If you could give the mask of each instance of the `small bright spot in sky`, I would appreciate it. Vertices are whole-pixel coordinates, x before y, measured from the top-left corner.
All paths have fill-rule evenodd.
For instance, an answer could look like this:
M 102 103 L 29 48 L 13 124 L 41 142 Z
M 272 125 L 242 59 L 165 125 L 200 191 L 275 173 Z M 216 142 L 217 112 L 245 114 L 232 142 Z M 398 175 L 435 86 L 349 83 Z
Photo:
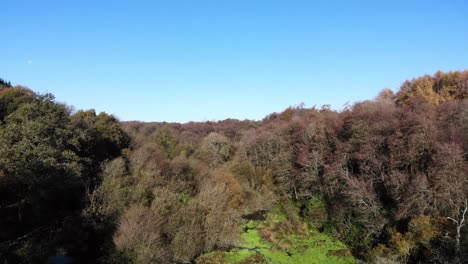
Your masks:
M 338 110 L 349 104 L 373 98 L 385 87 L 397 90 L 405 80 L 441 71 L 466 70 L 468 63 L 468 33 L 467 0 L 383 1 L 304 0 L 294 1 L 242 0 L 234 1 L 142 1 L 138 5 L 127 1 L 1 1 L 2 20 L 19 21 L 0 28 L 3 35 L 9 36 L 9 40 L 0 42 L 0 76 L 15 84 L 25 85 L 40 93 L 50 91 L 61 101 L 80 109 L 92 108 L 114 114 L 124 120 L 183 122 L 232 118 L 261 120 L 269 113 L 282 111 L 289 106 L 303 102 L 309 107 L 330 104 L 332 109 Z M 86 11 L 86 20 L 78 15 Z

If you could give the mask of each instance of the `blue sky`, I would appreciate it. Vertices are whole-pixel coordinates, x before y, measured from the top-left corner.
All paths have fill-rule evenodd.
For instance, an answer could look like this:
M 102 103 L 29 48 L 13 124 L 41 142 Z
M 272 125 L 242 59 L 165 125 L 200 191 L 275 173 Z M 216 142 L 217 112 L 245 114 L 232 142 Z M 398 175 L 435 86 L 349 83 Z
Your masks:
M 441 70 L 445 71 L 468 69 L 468 2 L 460 0 L 450 1 L 325 1 L 226 0 L 118 1 L 37 1 L 3 0 L 1 6 L 0 77 L 27 86 L 36 91 L 53 93 L 59 101 L 72 105 L 77 109 L 95 109 L 113 114 L 123 120 L 164 121 L 186 122 L 238 118 L 260 119 L 272 112 L 279 112 L 289 106 L 304 102 L 308 107 L 329 104 L 340 110 L 344 104 L 372 98 L 383 88 L 397 89 L 404 80 Z

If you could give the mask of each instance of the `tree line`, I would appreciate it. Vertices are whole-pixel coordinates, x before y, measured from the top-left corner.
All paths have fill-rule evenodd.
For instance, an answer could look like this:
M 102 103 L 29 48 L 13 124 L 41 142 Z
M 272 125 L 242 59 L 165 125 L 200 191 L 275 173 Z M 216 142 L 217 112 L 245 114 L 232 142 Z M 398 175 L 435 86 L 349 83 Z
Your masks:
M 468 178 L 468 71 L 440 72 L 404 82 L 399 91 L 384 90 L 374 99 L 357 103 L 338 112 L 326 106 L 319 108 L 291 107 L 279 113 L 270 114 L 261 121 L 226 120 L 217 122 L 163 123 L 119 122 L 113 117 L 104 113 L 96 114 L 93 110 L 73 112 L 67 106 L 56 103 L 52 95 L 38 95 L 23 87 L 0 87 L 0 258 L 12 263 L 42 262 L 53 255 L 64 254 L 79 262 L 122 263 L 190 263 L 206 252 L 229 249 L 239 245 L 241 229 L 247 215 L 268 211 L 276 205 L 293 203 L 301 220 L 345 243 L 359 261 L 371 263 L 462 263 L 468 258 L 467 219 Z M 311 200 L 323 205 L 318 209 L 309 207 Z

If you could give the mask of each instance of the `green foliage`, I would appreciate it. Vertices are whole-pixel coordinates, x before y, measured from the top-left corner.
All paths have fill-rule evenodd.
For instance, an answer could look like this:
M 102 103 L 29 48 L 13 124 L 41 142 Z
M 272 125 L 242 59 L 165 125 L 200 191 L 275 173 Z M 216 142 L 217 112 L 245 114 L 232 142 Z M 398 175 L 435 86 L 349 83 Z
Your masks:
M 170 128 L 166 126 L 161 126 L 163 127 L 158 128 L 151 136 L 153 142 L 154 142 L 162 148 L 168 157 L 170 158 L 174 157 L 174 151 L 177 143 L 173 133 Z
M 300 212 L 304 220 L 311 224 L 317 228 L 322 228 L 325 223 L 326 223 L 328 219 L 328 215 L 326 207 L 326 203 L 321 194 L 310 197 L 310 199 L 305 199 L 301 201 L 298 201 L 298 205 L 300 208 Z
M 102 239 L 95 237 L 88 247 L 71 242 L 74 238 L 81 242 L 86 241 L 96 231 L 90 222 L 79 214 L 88 202 L 86 193 L 93 191 L 92 178 L 99 170 L 101 161 L 120 154 L 120 149 L 123 145 L 118 146 L 115 152 L 100 149 L 100 158 L 96 159 L 95 153 L 87 150 L 88 145 L 95 145 L 98 138 L 106 138 L 106 130 L 121 131 L 117 120 L 100 124 L 101 128 L 93 134 L 89 131 L 73 123 L 69 110 L 66 106 L 55 103 L 52 94 L 36 95 L 27 89 L 15 87 L 2 89 L 0 95 L 0 213 L 0 259 L 10 262 L 43 262 L 59 248 L 83 260 L 90 256 L 101 254 L 90 249 Z M 81 228 L 90 231 L 80 233 Z M 83 251 L 89 255 L 82 255 Z
M 133 194 L 130 184 L 132 183 L 132 179 L 126 175 L 128 174 L 125 164 L 125 160 L 122 158 L 118 158 L 107 163 L 103 168 L 101 184 L 94 194 L 92 202 L 89 208 L 94 213 L 101 213 L 109 215 L 114 215 L 118 213 L 122 213 L 133 200 L 132 198 Z
M 70 207 L 69 203 L 80 203 L 76 196 L 82 191 L 79 178 L 83 168 L 81 160 L 77 152 L 78 146 L 78 135 L 70 125 L 66 110 L 63 106 L 55 104 L 50 97 L 43 97 L 22 105 L 7 117 L 0 129 L 0 172 L 2 176 L 2 200 L 3 206 L 18 206 L 18 208 L 31 208 L 31 219 L 18 219 L 22 221 L 26 221 L 31 224 L 46 221 L 41 217 L 55 214 L 63 207 Z
M 29 90 L 25 88 L 17 87 L 13 88 L 7 87 L 0 90 L 0 122 L 2 122 L 8 115 L 12 113 L 17 109 L 23 104 L 31 102 L 34 100 L 34 94 Z
M 183 205 L 186 205 L 190 203 L 192 199 L 193 198 L 188 195 L 184 193 L 180 194 L 179 193 L 178 198 L 179 202 Z
M 72 116 L 71 117 L 71 122 L 83 135 L 80 141 L 81 149 L 80 147 L 81 155 L 88 157 L 90 157 L 90 162 L 95 168 L 103 161 L 107 159 L 111 159 L 120 155 L 122 149 L 128 147 L 129 143 L 129 139 L 128 137 L 121 128 L 119 122 L 114 117 L 104 113 L 97 115 L 94 110 L 90 110 L 86 111 L 79 111 Z

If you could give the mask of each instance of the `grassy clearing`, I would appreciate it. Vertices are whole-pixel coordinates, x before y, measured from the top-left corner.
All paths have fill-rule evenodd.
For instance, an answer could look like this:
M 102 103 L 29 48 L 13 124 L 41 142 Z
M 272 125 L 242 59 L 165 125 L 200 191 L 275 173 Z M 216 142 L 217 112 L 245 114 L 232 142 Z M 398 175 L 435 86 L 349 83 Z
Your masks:
M 217 264 L 226 263 L 230 264 L 249 263 L 276 263 L 287 264 L 291 263 L 324 264 L 354 264 L 355 260 L 351 255 L 349 251 L 344 244 L 323 233 L 318 232 L 315 228 L 295 219 L 289 217 L 279 209 L 275 209 L 268 214 L 266 221 L 250 221 L 245 225 L 243 235 L 242 233 L 243 242 L 240 246 L 229 251 L 221 251 L 211 252 L 202 256 L 198 259 L 197 263 L 202 264 Z

